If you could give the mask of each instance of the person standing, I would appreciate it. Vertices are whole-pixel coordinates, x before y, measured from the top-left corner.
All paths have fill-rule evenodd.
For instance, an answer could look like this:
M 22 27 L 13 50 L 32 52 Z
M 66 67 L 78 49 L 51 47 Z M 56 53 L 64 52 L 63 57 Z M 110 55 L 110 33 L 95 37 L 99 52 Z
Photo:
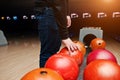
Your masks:
M 70 39 L 68 29 L 68 27 L 72 26 L 71 25 L 71 19 L 69 15 L 69 13 L 68 0 L 36 0 L 35 3 L 35 12 L 37 19 L 38 23 L 37 23 L 38 25 L 38 29 L 39 37 L 41 44 L 40 56 L 39 67 L 44 67 L 45 64 L 48 58 L 54 54 L 58 52 L 61 46 L 61 42 L 62 43 L 67 47 L 70 52 L 76 50 L 74 49 L 78 49 L 74 42 Z

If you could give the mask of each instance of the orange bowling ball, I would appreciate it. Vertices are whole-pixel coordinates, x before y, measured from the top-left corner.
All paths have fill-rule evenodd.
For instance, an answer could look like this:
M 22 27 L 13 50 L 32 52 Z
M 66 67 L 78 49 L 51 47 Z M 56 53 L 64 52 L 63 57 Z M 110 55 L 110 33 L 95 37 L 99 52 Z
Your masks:
M 90 46 L 92 50 L 101 49 L 105 49 L 106 45 L 106 43 L 103 39 L 99 38 L 95 38 L 91 41 Z
M 86 53 L 86 49 L 85 46 L 82 42 L 78 41 L 73 41 L 78 47 L 79 49 L 83 55 L 83 57 Z
M 64 80 L 60 74 L 53 70 L 48 68 L 37 68 L 39 69 L 35 69 L 29 72 L 22 77 L 21 80 Z

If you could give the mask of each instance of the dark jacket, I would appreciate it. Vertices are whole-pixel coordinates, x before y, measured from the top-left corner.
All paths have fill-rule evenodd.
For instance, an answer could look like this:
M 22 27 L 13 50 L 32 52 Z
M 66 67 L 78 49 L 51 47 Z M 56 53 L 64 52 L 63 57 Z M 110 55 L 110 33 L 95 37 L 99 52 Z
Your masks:
M 36 0 L 35 3 L 35 11 L 36 9 L 38 13 L 40 11 L 43 9 L 40 7 L 45 7 L 49 6 L 49 7 L 53 8 L 55 14 L 56 20 L 59 26 L 59 28 L 60 34 L 62 39 L 65 39 L 69 37 L 67 26 L 67 21 L 66 16 L 69 15 L 69 9 L 68 4 L 68 0 Z

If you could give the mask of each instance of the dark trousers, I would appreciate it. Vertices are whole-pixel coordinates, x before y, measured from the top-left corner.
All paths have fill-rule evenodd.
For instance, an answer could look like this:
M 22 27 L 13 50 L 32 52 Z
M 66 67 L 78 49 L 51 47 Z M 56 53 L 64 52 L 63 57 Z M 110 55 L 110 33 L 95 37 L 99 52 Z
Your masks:
M 41 44 L 40 55 L 39 67 L 44 67 L 45 64 L 49 57 L 58 52 L 60 48 L 61 44 L 61 41 L 59 33 L 59 29 L 54 16 L 53 11 L 52 9 L 48 8 L 46 8 L 43 13 L 37 16 L 38 22 L 38 28 L 39 36 Z

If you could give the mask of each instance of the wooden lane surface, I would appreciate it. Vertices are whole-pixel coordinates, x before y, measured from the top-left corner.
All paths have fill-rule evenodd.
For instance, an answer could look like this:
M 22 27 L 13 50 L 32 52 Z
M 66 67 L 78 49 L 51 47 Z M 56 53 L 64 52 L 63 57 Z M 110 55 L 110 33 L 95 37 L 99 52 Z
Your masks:
M 17 39 L 19 40 L 15 39 L 9 40 L 9 45 L 7 46 L 0 47 L 0 80 L 20 80 L 21 77 L 27 72 L 35 68 L 38 68 L 39 52 L 39 43 L 38 39 L 26 38 L 28 39 L 19 39 L 21 40 Z

